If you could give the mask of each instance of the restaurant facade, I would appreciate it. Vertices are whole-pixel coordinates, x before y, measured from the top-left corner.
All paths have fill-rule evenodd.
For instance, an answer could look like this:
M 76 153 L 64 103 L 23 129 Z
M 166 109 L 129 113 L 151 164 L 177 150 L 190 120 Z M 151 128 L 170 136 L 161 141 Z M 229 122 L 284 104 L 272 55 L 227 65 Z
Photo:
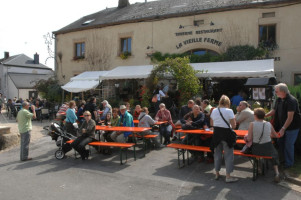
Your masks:
M 61 29 L 52 33 L 55 37 L 55 54 L 56 64 L 55 68 L 56 74 L 61 84 L 65 84 L 74 76 L 86 71 L 108 71 L 120 66 L 135 66 L 152 65 L 151 57 L 154 52 L 171 53 L 184 53 L 188 52 L 200 55 L 207 53 L 215 54 L 223 54 L 229 46 L 241 45 L 250 45 L 256 47 L 262 42 L 266 44 L 273 44 L 275 48 L 268 57 L 274 59 L 274 70 L 277 81 L 292 85 L 301 83 L 301 42 L 300 38 L 301 28 L 301 2 L 296 0 L 230 0 L 218 1 L 210 0 L 206 1 L 188 0 L 165 0 L 141 3 L 129 4 L 127 0 L 120 0 L 117 8 L 108 8 L 99 12 L 83 17 Z

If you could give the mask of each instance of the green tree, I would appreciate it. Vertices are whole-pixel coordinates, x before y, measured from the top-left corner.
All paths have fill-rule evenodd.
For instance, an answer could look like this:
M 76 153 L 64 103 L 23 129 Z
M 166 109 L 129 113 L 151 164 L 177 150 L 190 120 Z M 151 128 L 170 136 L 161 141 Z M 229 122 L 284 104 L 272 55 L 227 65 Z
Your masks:
M 58 80 L 51 78 L 47 79 L 49 80 L 40 80 L 36 83 L 35 88 L 38 91 L 39 95 L 46 99 L 50 102 L 54 103 L 54 102 L 58 103 L 61 102 L 62 98 L 62 91 L 61 87 L 58 82 Z
M 180 58 L 182 57 L 178 57 L 174 58 L 166 58 L 166 60 L 159 63 L 153 70 L 151 74 L 148 79 L 148 83 L 151 84 L 149 88 L 154 88 L 157 84 L 159 79 L 162 79 L 167 76 L 171 76 L 176 80 L 178 85 L 178 89 L 180 93 L 180 100 L 182 104 L 186 104 L 189 99 L 197 94 L 201 92 L 201 87 L 200 82 L 196 75 L 198 73 L 200 73 L 200 71 L 194 70 L 192 66 L 189 65 L 189 61 L 190 61 L 188 57 Z

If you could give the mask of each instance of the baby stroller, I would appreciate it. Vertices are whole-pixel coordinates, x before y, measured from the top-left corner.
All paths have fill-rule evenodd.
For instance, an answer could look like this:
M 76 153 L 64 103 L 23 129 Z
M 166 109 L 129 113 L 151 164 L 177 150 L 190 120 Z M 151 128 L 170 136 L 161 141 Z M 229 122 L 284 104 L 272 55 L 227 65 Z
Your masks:
M 50 126 L 47 126 L 43 127 L 43 129 L 48 131 L 48 135 L 51 136 L 52 140 L 54 140 L 56 141 L 56 145 L 60 148 L 55 152 L 55 158 L 59 160 L 64 158 L 66 153 L 70 151 L 72 148 L 70 143 L 67 143 L 67 141 L 76 139 L 75 138 L 73 135 L 72 135 L 63 130 L 63 128 L 58 124 L 53 122 Z M 76 122 L 75 128 L 78 128 Z

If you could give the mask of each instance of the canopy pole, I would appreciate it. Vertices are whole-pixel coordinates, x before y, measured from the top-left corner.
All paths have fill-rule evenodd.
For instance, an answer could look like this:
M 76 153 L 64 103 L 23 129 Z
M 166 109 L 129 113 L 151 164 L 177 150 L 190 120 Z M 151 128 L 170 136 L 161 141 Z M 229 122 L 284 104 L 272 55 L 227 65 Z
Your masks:
M 70 100 L 72 100 L 72 93 L 71 91 L 71 96 Z
M 62 102 L 61 102 L 63 105 L 64 101 L 64 90 L 62 90 Z
M 82 91 L 82 100 L 84 100 L 84 93 Z

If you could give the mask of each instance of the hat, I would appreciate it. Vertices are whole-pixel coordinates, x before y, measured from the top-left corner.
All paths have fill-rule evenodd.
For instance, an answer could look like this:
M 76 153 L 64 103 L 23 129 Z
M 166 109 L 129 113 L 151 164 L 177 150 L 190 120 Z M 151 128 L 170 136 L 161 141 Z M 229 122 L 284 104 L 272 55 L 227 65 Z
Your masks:
M 125 109 L 126 109 L 126 106 L 125 105 L 121 105 L 120 108 L 120 110 Z

